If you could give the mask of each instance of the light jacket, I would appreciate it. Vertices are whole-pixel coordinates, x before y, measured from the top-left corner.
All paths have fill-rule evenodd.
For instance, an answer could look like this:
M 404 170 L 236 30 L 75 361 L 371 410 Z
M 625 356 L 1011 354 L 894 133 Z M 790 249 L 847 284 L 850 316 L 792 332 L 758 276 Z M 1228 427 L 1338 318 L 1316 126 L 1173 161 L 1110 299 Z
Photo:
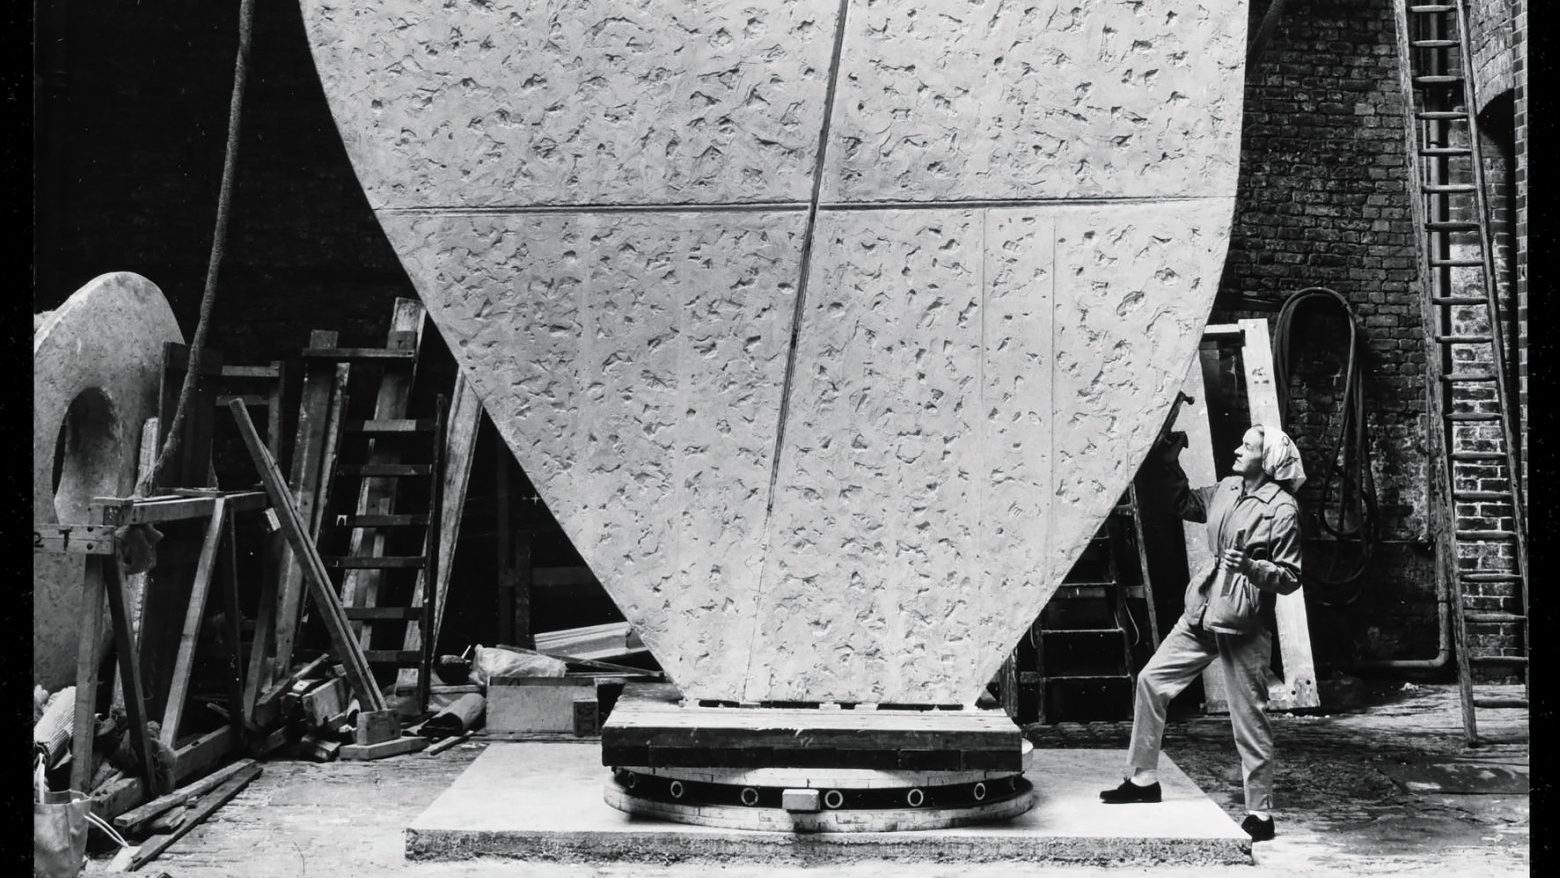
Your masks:
M 1246 492 L 1241 475 L 1227 477 L 1214 486 L 1192 489 L 1179 465 L 1170 465 L 1169 473 L 1174 482 L 1175 509 L 1186 520 L 1207 523 L 1208 544 L 1213 557 L 1191 577 L 1186 592 L 1184 617 L 1189 624 L 1225 634 L 1248 634 L 1262 629 L 1264 614 L 1270 614 L 1275 595 L 1292 593 L 1300 587 L 1301 541 L 1297 504 L 1293 496 L 1271 479 Z M 1218 575 L 1218 560 L 1227 548 L 1246 548 L 1250 559 L 1247 572 L 1234 574 L 1225 582 Z

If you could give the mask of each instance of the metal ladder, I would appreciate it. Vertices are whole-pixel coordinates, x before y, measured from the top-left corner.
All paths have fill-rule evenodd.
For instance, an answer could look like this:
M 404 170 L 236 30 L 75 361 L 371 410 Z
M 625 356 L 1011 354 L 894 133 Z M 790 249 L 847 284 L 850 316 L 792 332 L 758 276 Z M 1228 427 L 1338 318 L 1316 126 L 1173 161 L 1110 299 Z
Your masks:
M 1395 0 L 1402 80 L 1407 112 L 1409 160 L 1419 194 L 1414 204 L 1415 221 L 1421 228 L 1421 263 L 1432 407 L 1440 427 L 1430 437 L 1436 473 L 1440 573 L 1451 579 L 1457 665 L 1466 737 L 1469 745 L 1478 745 L 1477 708 L 1527 707 L 1527 699 L 1483 697 L 1476 691 L 1475 668 L 1521 669 L 1528 693 L 1528 583 L 1525 512 L 1519 479 L 1517 431 L 1510 403 L 1483 169 L 1476 120 L 1476 85 L 1467 77 L 1468 15 L 1465 0 L 1415 5 L 1409 0 Z M 1519 626 L 1520 655 L 1499 655 L 1480 652 L 1469 626 Z M 1511 522 L 1508 529 L 1484 530 L 1460 526 L 1457 504 L 1489 504 L 1481 515 Z M 1467 594 L 1473 584 L 1508 586 L 1495 596 Z M 1463 291 L 1478 286 L 1477 296 Z

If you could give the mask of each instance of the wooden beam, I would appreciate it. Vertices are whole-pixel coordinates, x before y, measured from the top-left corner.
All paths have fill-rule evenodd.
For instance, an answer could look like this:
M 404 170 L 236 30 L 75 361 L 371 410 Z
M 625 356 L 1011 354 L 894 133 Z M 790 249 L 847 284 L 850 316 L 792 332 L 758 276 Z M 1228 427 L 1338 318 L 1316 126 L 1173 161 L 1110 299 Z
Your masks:
M 168 789 L 206 775 L 217 768 L 233 753 L 237 751 L 241 742 L 233 733 L 231 726 L 224 726 L 194 738 L 174 751 L 170 774 L 172 783 L 162 789 Z
M 159 739 L 164 746 L 172 747 L 177 739 L 193 670 L 194 657 L 219 550 L 226 527 L 226 500 L 218 497 L 214 503 L 193 582 L 169 692 L 165 705 Z
M 364 710 L 386 710 L 385 699 L 350 628 L 317 550 L 306 534 L 298 510 L 266 448 L 261 442 L 245 407 L 235 402 L 230 405 L 241 436 L 255 463 L 295 555 L 300 559 L 305 581 L 330 634 L 333 646 L 345 667 L 347 678 L 362 699 Z
M 221 785 L 249 767 L 256 764 L 254 759 L 241 759 L 196 781 L 154 799 L 140 806 L 125 811 L 113 819 L 114 824 L 121 832 L 139 834 L 158 816 L 171 809 L 182 805 Z
M 154 859 L 185 834 L 202 822 L 262 773 L 262 768 L 257 764 L 252 764 L 203 798 L 199 804 L 180 825 L 168 834 L 148 841 L 131 859 L 128 871 L 134 871 Z
M 47 522 L 35 522 L 33 534 L 33 551 L 54 554 L 113 555 L 117 550 L 113 527 L 100 525 L 70 525 Z
M 89 789 L 93 770 L 93 745 L 95 730 L 95 711 L 98 682 L 98 662 L 97 649 L 100 638 L 101 615 L 104 602 L 104 587 L 101 558 L 94 556 L 88 558 L 84 573 L 78 647 L 73 738 L 71 753 L 72 762 L 70 779 L 71 789 L 84 791 Z
M 435 587 L 433 605 L 433 619 L 428 622 L 434 645 L 444 617 L 454 555 L 457 547 L 477 436 L 483 416 L 483 407 L 473 387 L 461 373 L 456 379 L 453 401 L 447 422 L 444 443 L 441 505 L 443 510 L 437 531 L 437 554 L 434 570 Z M 419 626 L 408 624 L 401 647 L 409 651 L 422 648 L 422 632 Z M 425 569 L 417 575 L 410 606 L 424 606 L 427 578 Z M 403 668 L 398 674 L 397 687 L 416 684 L 418 671 Z
M 225 504 L 230 514 L 263 510 L 268 502 L 265 493 L 257 491 L 219 493 L 208 496 L 162 496 L 142 498 L 97 497 L 92 500 L 93 505 L 102 507 L 102 524 L 112 526 L 209 518 L 218 499 Z
M 326 498 L 321 496 L 321 480 L 329 471 L 322 466 L 326 449 L 334 445 L 333 425 L 339 425 L 341 407 L 350 375 L 347 364 L 332 365 L 328 362 L 311 363 L 306 360 L 289 484 L 310 540 L 317 538 Z M 279 582 L 275 627 L 275 675 L 285 675 L 290 665 L 302 605 L 303 585 L 302 569 L 284 538 L 278 570 Z M 331 347 L 336 344 L 337 332 L 314 330 L 309 338 L 312 346 Z
M 148 737 L 145 694 L 141 678 L 135 640 L 131 632 L 125 589 L 117 558 L 93 558 L 87 566 L 99 568 L 104 590 L 108 600 L 126 713 L 133 752 L 141 759 L 142 778 L 148 795 L 162 791 L 157 779 L 151 743 Z
M 1275 607 L 1278 641 L 1284 672 L 1282 688 L 1270 702 L 1270 709 L 1316 708 L 1320 703 L 1308 625 L 1308 618 L 1303 587 L 1287 595 L 1276 596 Z M 1239 320 L 1247 341 L 1241 352 L 1252 424 L 1283 424 L 1282 413 L 1279 409 L 1267 324 L 1264 319 Z

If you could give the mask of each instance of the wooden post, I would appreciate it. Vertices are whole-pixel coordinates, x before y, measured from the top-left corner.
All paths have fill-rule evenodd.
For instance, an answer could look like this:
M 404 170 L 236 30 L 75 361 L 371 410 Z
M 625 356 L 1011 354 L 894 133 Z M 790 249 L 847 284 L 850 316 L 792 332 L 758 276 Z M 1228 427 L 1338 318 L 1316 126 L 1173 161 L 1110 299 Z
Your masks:
M 244 691 L 244 667 L 236 551 L 236 524 L 233 516 L 227 515 L 225 530 L 225 551 L 221 551 L 223 612 L 227 621 L 225 635 L 230 644 L 227 673 L 230 685 L 229 718 L 236 740 L 243 741 L 247 713 Z M 257 641 L 252 648 L 257 652 L 264 653 L 264 644 Z
M 515 570 L 512 543 L 513 528 L 510 502 L 512 481 L 510 469 L 511 463 L 504 443 L 500 437 L 495 448 L 494 502 L 495 514 L 494 536 L 496 556 L 498 612 L 498 641 L 506 643 L 515 642 L 516 583 L 518 578 Z
M 363 653 L 354 637 L 340 601 L 333 589 L 322 560 L 306 533 L 297 508 L 283 481 L 281 474 L 262 443 L 242 403 L 235 400 L 229 406 L 238 424 L 240 434 L 258 470 L 266 491 L 279 515 L 284 530 L 295 555 L 300 560 L 304 579 L 330 633 L 333 644 L 345 668 L 347 678 L 362 699 L 364 710 L 386 710 L 386 703 Z
M 171 748 L 175 745 L 185 706 L 196 647 L 213 576 L 213 572 L 226 524 L 226 497 L 217 497 L 215 502 L 201 551 L 187 609 L 168 697 L 165 703 L 160 735 L 161 744 Z
M 95 729 L 95 712 L 98 678 L 98 663 L 96 650 L 100 637 L 100 617 L 104 600 L 103 565 L 90 557 L 85 567 L 78 647 L 75 712 L 73 722 L 72 763 L 70 784 L 72 789 L 89 793 L 93 770 L 93 745 Z M 133 696 L 127 692 L 127 702 Z
M 444 615 L 453 561 L 458 542 L 477 436 L 483 417 L 481 402 L 470 383 L 462 375 L 457 378 L 442 445 L 440 514 L 437 526 L 431 521 L 429 533 L 437 533 L 437 555 L 434 559 L 432 580 L 436 583 L 431 601 L 425 601 L 428 570 L 420 571 L 414 587 L 411 606 L 428 604 L 433 612 L 429 624 L 435 646 Z M 403 650 L 420 650 L 422 643 L 421 629 L 408 624 L 403 641 Z M 398 674 L 397 689 L 417 683 L 414 671 L 403 668 Z
M 145 699 L 125 595 L 124 581 L 120 573 L 117 554 L 110 556 L 91 556 L 88 561 L 88 569 L 97 568 L 108 599 L 127 717 L 130 727 L 129 733 L 134 751 L 140 758 L 146 795 L 153 796 L 161 792 L 147 730 Z M 91 791 L 77 787 L 84 792 Z
M 289 485 L 297 501 L 299 511 L 311 540 L 316 536 L 324 505 L 321 495 L 322 460 L 328 447 L 333 447 L 332 426 L 339 422 L 338 408 L 350 374 L 348 365 L 315 364 L 306 361 Z M 278 568 L 280 583 L 275 618 L 276 663 L 272 677 L 286 676 L 290 666 L 304 589 L 302 569 L 285 541 Z M 310 334 L 310 347 L 323 348 L 335 347 L 338 340 L 337 332 L 316 330 Z

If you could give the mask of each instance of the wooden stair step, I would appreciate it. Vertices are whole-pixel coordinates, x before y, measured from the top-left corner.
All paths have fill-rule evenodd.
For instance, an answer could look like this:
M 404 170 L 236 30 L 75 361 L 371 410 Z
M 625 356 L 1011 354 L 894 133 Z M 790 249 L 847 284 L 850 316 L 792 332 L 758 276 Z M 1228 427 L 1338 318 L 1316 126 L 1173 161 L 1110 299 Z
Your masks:
M 1491 491 L 1453 491 L 1453 500 L 1510 500 L 1512 496 L 1511 492 Z
M 1458 46 L 1457 40 L 1435 39 L 1422 39 L 1420 40 L 1411 40 L 1410 45 L 1417 48 L 1453 48 Z
M 430 433 L 436 428 L 434 419 L 393 419 L 361 419 L 347 420 L 343 422 L 343 430 L 348 433 L 371 434 L 381 435 L 385 434 Z
M 1482 268 L 1484 264 L 1482 259 L 1431 259 L 1428 264 L 1434 268 L 1471 267 L 1477 267 Z M 1482 299 L 1476 299 L 1474 303 L 1482 303 L 1485 301 Z
M 1484 623 L 1509 624 L 1525 622 L 1527 617 L 1519 614 L 1509 613 L 1465 612 L 1463 616 L 1465 622 L 1472 623 Z
M 1479 224 L 1471 221 L 1431 221 L 1424 223 L 1424 228 L 1430 231 L 1442 232 L 1475 231 L 1479 229 Z
M 1427 184 L 1420 187 L 1421 192 L 1428 194 L 1448 194 L 1471 193 L 1476 191 L 1474 186 L 1470 184 L 1443 184 L 1431 185 Z
M 426 563 L 426 556 L 328 556 L 323 558 L 326 567 L 336 569 L 398 569 L 423 567 Z
M 344 608 L 346 619 L 353 621 L 410 620 L 422 620 L 425 615 L 424 607 L 386 607 L 348 607 Z
M 1472 702 L 1476 708 L 1516 708 L 1525 709 L 1529 707 L 1529 701 L 1525 698 L 1501 697 L 1475 697 Z
M 1528 665 L 1528 658 L 1524 656 L 1486 655 L 1470 655 L 1467 660 L 1471 663 L 1489 665 L 1501 665 L 1515 667 L 1522 667 Z
M 1420 4 L 1422 5 L 1410 6 L 1407 11 L 1411 14 L 1436 14 L 1452 12 L 1457 8 L 1453 5 L 1447 4 Z
M 392 664 L 402 667 L 415 667 L 420 666 L 422 656 L 419 650 L 363 650 L 365 660 L 372 664 Z
M 335 522 L 337 527 L 381 527 L 426 526 L 429 522 L 429 516 L 426 512 L 416 514 L 350 514 L 337 516 Z
M 1434 337 L 1436 342 L 1443 344 L 1487 344 L 1493 341 L 1492 336 L 1480 335 L 1438 335 Z
M 431 475 L 432 464 L 405 464 L 375 463 L 365 464 L 341 465 L 337 467 L 337 474 L 352 477 L 394 477 Z
M 1516 532 L 1496 530 L 1474 530 L 1464 531 L 1460 530 L 1455 532 L 1456 538 L 1460 540 L 1479 541 L 1498 541 L 1513 540 L 1517 537 Z
M 1464 77 L 1452 75 L 1420 75 L 1412 78 L 1413 82 L 1418 85 L 1437 86 L 1447 86 L 1462 83 Z
M 1418 150 L 1418 155 L 1429 157 L 1450 157 L 1469 156 L 1473 153 L 1471 149 L 1463 147 L 1426 147 Z
M 397 361 L 412 362 L 417 358 L 417 351 L 413 349 L 383 348 L 355 348 L 338 347 L 334 348 L 305 348 L 301 353 L 302 358 L 325 360 L 336 362 L 376 362 Z
M 1447 382 L 1458 383 L 1472 383 L 1491 382 L 1497 380 L 1497 376 L 1492 373 L 1463 373 L 1459 374 L 1442 375 L 1442 380 Z
M 1502 419 L 1502 413 L 1476 412 L 1452 412 L 1445 415 L 1446 420 L 1457 422 L 1494 422 Z
M 1451 456 L 1452 460 L 1462 462 L 1501 461 L 1506 460 L 1507 456 L 1504 452 L 1453 452 Z
M 1498 573 L 1482 572 L 1462 573 L 1461 578 L 1463 582 L 1522 582 L 1521 574 L 1502 572 Z

